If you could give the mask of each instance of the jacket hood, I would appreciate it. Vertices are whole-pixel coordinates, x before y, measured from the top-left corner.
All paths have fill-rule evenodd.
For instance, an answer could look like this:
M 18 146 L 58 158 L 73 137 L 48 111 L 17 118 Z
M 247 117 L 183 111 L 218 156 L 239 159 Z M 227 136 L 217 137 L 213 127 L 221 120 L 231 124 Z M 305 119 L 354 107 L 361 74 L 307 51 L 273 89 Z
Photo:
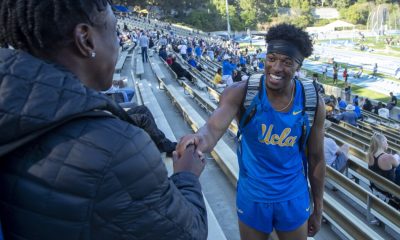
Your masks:
M 93 110 L 107 110 L 113 103 L 105 96 L 98 92 L 84 86 L 75 75 L 60 66 L 48 63 L 20 50 L 0 49 L 0 146 L 16 140 L 64 119 L 72 115 Z

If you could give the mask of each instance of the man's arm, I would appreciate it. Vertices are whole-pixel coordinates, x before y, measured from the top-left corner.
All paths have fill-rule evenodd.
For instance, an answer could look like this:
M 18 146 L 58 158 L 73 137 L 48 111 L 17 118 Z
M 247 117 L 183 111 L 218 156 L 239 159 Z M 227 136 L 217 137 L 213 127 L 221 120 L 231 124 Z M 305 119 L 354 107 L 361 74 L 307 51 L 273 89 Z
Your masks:
M 207 121 L 205 125 L 198 130 L 196 134 L 188 135 L 182 138 L 179 143 L 177 147 L 178 155 L 181 154 L 188 144 L 193 143 L 197 144 L 197 150 L 201 152 L 210 152 L 214 147 L 225 132 L 229 126 L 231 122 L 237 114 L 240 108 L 245 92 L 247 81 L 242 81 L 234 84 L 225 89 L 221 95 L 218 108 L 214 111 Z
M 307 145 L 308 149 L 308 154 L 309 172 L 308 174 L 310 183 L 314 206 L 313 214 L 310 218 L 309 223 L 309 235 L 312 236 L 319 231 L 321 221 L 323 206 L 323 198 L 324 186 L 325 170 L 326 164 L 324 158 L 324 129 L 323 127 L 325 119 L 325 111 L 324 102 L 322 98 L 320 97 L 318 106 L 318 110 L 316 114 L 316 118 L 313 125 Z

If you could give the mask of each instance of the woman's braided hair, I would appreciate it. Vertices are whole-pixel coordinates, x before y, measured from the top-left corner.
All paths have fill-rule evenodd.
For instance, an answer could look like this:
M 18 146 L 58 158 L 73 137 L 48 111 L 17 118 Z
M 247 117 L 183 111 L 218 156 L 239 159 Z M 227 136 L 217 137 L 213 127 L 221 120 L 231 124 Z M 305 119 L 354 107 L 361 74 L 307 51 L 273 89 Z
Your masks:
M 73 31 L 76 25 L 80 23 L 85 23 L 93 25 L 93 13 L 105 11 L 111 0 L 1 0 L 0 11 L 0 46 L 4 47 L 11 46 L 16 49 L 21 49 L 29 52 L 33 49 L 44 50 L 50 50 L 61 45 L 65 45 L 72 41 Z

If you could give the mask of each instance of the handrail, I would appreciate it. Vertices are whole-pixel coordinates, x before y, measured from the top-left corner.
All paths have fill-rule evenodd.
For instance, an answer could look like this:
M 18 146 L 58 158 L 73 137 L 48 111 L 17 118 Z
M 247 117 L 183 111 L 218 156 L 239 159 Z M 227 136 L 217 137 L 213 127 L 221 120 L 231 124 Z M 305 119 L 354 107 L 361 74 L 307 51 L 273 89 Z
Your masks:
M 334 181 L 330 181 L 334 186 L 343 190 L 346 192 L 348 197 L 350 195 L 355 197 L 356 199 L 353 198 L 353 200 L 367 209 L 367 219 L 371 220 L 373 214 L 375 216 L 398 232 L 400 232 L 400 212 L 395 209 L 377 197 L 349 179 L 339 172 L 335 170 L 332 167 L 328 166 L 326 168 L 326 177 Z
M 400 186 L 399 186 L 392 182 L 364 167 L 357 163 L 353 160 L 349 159 L 346 166 L 359 174 L 372 182 L 377 185 L 383 190 L 387 192 L 400 199 Z

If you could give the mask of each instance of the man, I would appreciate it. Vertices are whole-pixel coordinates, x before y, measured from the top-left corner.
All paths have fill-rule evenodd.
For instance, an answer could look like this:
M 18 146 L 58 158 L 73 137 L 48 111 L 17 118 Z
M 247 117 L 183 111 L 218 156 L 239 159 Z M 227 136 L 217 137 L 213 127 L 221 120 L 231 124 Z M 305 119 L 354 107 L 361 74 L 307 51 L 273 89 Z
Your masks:
M 312 43 L 308 34 L 295 26 L 287 24 L 280 24 L 270 29 L 266 37 L 268 45 L 267 55 L 265 63 L 265 74 L 262 78 L 258 94 L 253 100 L 257 109 L 253 116 L 244 127 L 238 126 L 241 133 L 238 155 L 240 170 L 237 191 L 237 205 L 240 233 L 242 240 L 249 240 L 267 239 L 274 228 L 280 239 L 307 239 L 307 235 L 313 236 L 319 231 L 322 213 L 325 166 L 323 147 L 323 124 L 325 116 L 324 101 L 320 99 L 317 108 L 314 122 L 307 137 L 302 138 L 302 127 L 310 128 L 306 114 L 301 114 L 303 109 L 303 91 L 299 81 L 293 80 L 295 72 L 299 70 L 305 57 L 311 56 L 312 50 Z M 207 122 L 197 133 L 183 137 L 177 147 L 178 155 L 185 149 L 186 145 L 194 143 L 199 151 L 204 152 L 211 151 L 236 116 L 237 122 L 245 121 L 249 118 L 242 119 L 243 100 L 246 95 L 247 81 L 240 81 L 225 89 L 221 96 L 219 106 L 210 117 Z M 303 164 L 303 160 L 309 162 L 308 173 L 314 205 L 310 209 L 307 178 Z
M 338 74 L 338 67 L 337 63 L 334 63 L 333 70 L 333 84 L 336 84 L 337 86 Z
M 355 110 L 355 108 L 352 104 L 348 104 L 345 108 L 345 112 L 344 112 L 337 116 L 337 119 L 341 121 L 343 121 L 354 126 L 356 126 L 358 125 L 357 122 L 358 117 L 354 110 Z
M 344 172 L 346 164 L 348 159 L 348 155 L 349 147 L 347 144 L 343 144 L 343 145 L 339 147 L 333 139 L 325 136 L 324 139 L 324 157 L 327 165 L 328 165 L 334 168 L 340 172 Z M 325 120 L 324 127 L 325 131 L 326 131 L 330 128 L 332 124 L 329 120 Z
M 235 63 L 234 65 L 230 60 L 231 57 L 227 54 L 225 54 L 223 58 L 222 69 L 222 79 L 228 86 L 232 84 L 233 82 L 233 77 L 232 79 L 233 72 L 236 68 L 237 67 Z
M 393 107 L 397 106 L 397 97 L 393 95 L 393 92 L 390 92 L 390 95 L 391 99 L 389 103 L 388 102 L 387 107 L 390 111 Z
M 141 34 L 141 36 L 139 38 L 139 44 L 141 48 L 142 62 L 148 62 L 148 57 L 147 52 L 149 45 L 149 41 L 148 37 L 147 37 L 145 32 L 142 29 Z

